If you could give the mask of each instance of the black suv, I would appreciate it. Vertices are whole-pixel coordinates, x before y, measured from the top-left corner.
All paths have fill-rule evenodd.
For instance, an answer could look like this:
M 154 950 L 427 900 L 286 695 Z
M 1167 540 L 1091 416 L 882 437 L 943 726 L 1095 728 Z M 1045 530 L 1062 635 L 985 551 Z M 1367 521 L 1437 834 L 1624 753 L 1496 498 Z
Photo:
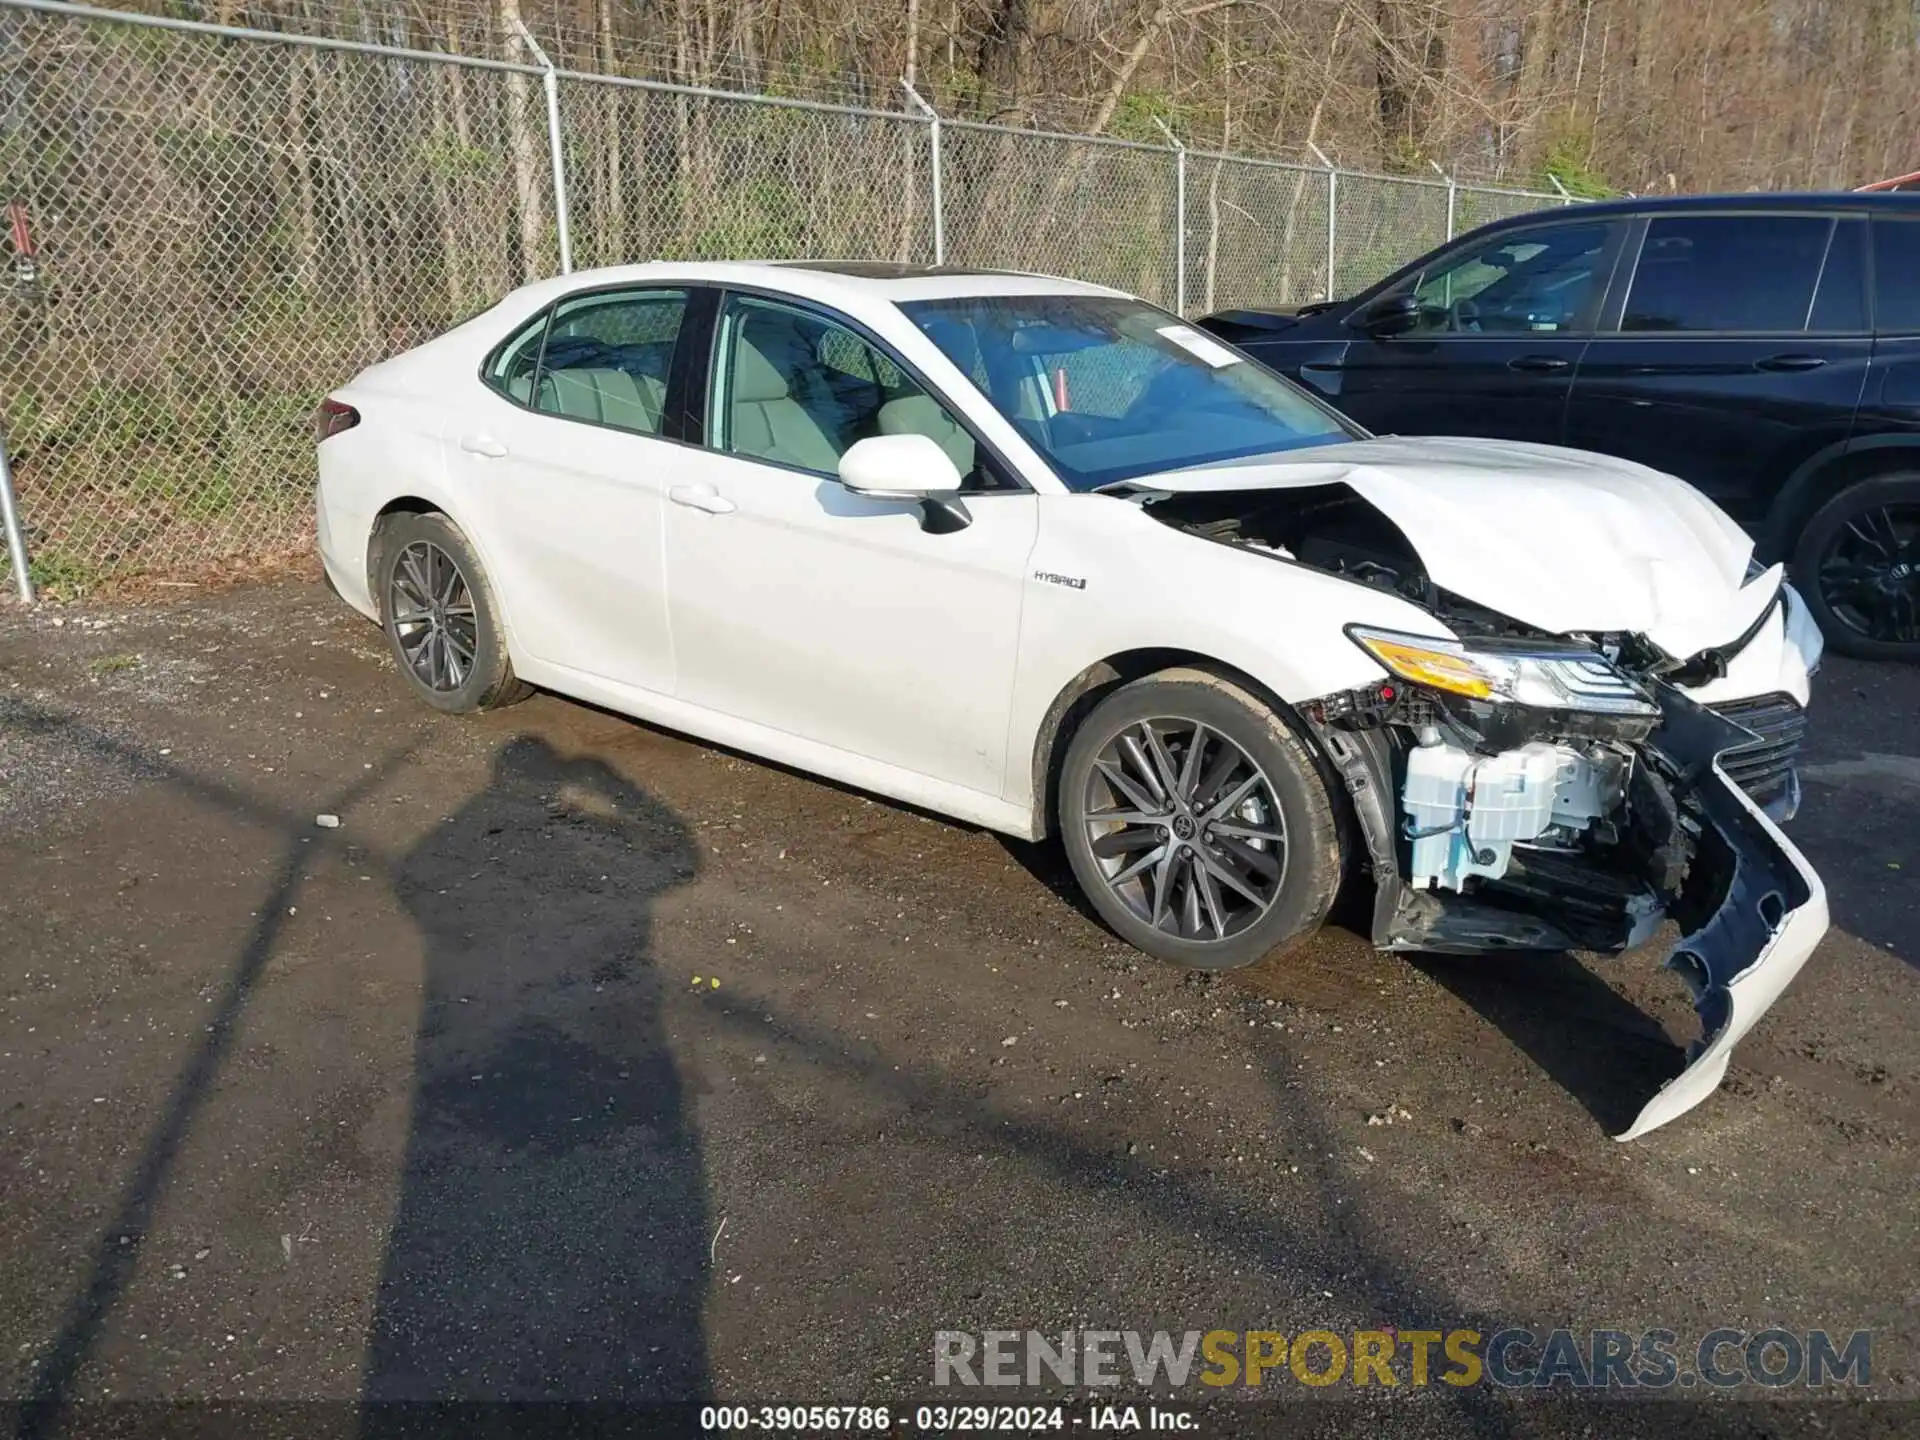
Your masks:
M 1751 195 L 1610 201 L 1515 217 L 1468 233 L 1355 297 L 1283 311 L 1222 311 L 1199 323 L 1312 389 L 1374 432 L 1487 436 L 1564 445 L 1628 458 L 1691 481 L 1755 534 L 1762 558 L 1784 558 L 1830 642 L 1844 654 L 1920 659 L 1920 193 Z

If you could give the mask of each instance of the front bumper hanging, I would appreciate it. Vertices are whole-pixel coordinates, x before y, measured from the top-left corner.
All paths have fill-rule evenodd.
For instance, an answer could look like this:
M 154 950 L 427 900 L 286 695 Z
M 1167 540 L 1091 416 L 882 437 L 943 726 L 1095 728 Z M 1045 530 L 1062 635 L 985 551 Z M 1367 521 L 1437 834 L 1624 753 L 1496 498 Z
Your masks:
M 1684 893 L 1674 913 L 1687 930 L 1664 963 L 1686 980 L 1703 1027 L 1702 1038 L 1689 1047 L 1687 1068 L 1649 1100 L 1619 1140 L 1636 1139 L 1697 1105 L 1721 1084 L 1733 1048 L 1753 1027 L 1800 970 L 1829 927 L 1825 885 L 1798 849 L 1725 771 L 1726 754 L 1752 742 L 1751 732 L 1667 687 L 1661 692 L 1662 724 L 1648 742 L 1677 774 L 1704 821 Z
M 1828 928 L 1825 886 L 1796 847 L 1727 772 L 1727 757 L 1755 744 L 1755 732 L 1699 704 L 1671 686 L 1661 686 L 1659 726 L 1635 748 L 1641 764 L 1658 773 L 1659 783 L 1636 790 L 1644 812 L 1627 819 L 1662 836 L 1649 862 L 1660 901 L 1685 932 L 1664 963 L 1688 984 L 1703 1036 L 1688 1048 L 1687 1067 L 1651 1098 L 1619 1140 L 1636 1139 L 1692 1108 L 1719 1087 L 1734 1048 L 1796 975 Z M 1586 948 L 1617 950 L 1637 941 L 1650 925 L 1602 942 L 1567 919 L 1579 905 L 1552 914 L 1503 904 L 1493 890 L 1447 895 L 1407 884 L 1394 746 L 1385 727 L 1348 728 L 1308 715 L 1352 800 L 1377 885 L 1372 939 L 1382 949 L 1458 953 Z M 1593 894 L 1613 905 L 1606 888 L 1621 885 L 1619 876 L 1592 868 Z

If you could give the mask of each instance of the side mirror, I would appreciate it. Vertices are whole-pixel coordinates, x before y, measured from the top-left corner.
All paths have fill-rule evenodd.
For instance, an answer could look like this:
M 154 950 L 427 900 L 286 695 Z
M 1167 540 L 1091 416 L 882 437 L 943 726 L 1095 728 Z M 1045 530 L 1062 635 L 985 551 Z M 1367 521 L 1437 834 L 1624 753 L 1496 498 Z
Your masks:
M 1359 312 L 1355 322 L 1361 330 L 1377 338 L 1384 338 L 1404 334 L 1416 328 L 1420 323 L 1422 308 L 1416 296 L 1409 291 L 1379 298 L 1369 303 Z
M 963 479 L 947 451 L 927 435 L 911 433 L 875 436 L 858 441 L 842 455 L 837 469 L 841 483 L 848 491 L 871 499 L 917 501 L 921 507 L 921 527 L 929 533 L 950 533 L 967 527 L 972 519 L 958 495 Z
M 937 442 L 923 434 L 876 435 L 856 442 L 840 459 L 838 472 L 842 485 L 855 493 L 878 499 L 915 500 L 957 493 L 963 480 L 950 456 Z

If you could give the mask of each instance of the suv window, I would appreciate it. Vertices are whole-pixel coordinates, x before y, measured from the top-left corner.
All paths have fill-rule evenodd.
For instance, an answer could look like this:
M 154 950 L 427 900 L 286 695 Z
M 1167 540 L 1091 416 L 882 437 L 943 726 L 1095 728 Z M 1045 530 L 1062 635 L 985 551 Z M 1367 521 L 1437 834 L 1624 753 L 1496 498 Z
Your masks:
M 1420 302 L 1420 319 L 1412 334 L 1558 332 L 1587 328 L 1599 286 L 1599 274 L 1613 226 L 1605 221 L 1547 226 L 1505 233 L 1478 246 L 1441 258 L 1398 288 L 1404 294 L 1409 288 Z
M 1718 215 L 1661 216 L 1650 220 L 1620 327 L 1625 331 L 1749 333 L 1796 332 L 1806 329 L 1814 294 L 1834 223 L 1828 216 Z
M 1881 334 L 1920 334 L 1920 219 L 1904 218 L 1897 219 L 1877 218 L 1873 221 L 1875 294 L 1875 328 Z
M 876 435 L 918 433 L 936 440 L 953 460 L 968 491 L 992 487 L 970 432 L 891 357 L 850 329 L 812 311 L 746 296 L 729 296 L 721 321 L 714 403 L 710 408 L 715 445 L 726 452 L 825 475 L 835 475 L 840 458 L 856 441 Z
M 1865 335 L 1869 332 L 1866 291 L 1866 222 L 1858 217 L 1837 220 L 1820 275 L 1818 287 L 1807 329 L 1816 332 Z
M 587 294 L 559 302 L 545 336 L 533 401 L 538 410 L 648 435 L 659 434 L 672 355 L 688 297 L 681 289 Z

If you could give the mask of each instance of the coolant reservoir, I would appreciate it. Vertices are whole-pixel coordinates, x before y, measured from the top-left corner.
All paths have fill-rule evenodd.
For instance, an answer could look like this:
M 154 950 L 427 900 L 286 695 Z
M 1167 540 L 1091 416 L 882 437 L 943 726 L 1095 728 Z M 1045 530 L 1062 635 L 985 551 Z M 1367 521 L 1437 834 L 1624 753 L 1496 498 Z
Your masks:
M 1406 828 L 1413 841 L 1409 880 L 1416 889 L 1438 884 L 1459 891 L 1469 875 L 1497 878 L 1507 870 L 1513 842 L 1535 840 L 1554 824 L 1581 831 L 1610 806 L 1608 776 L 1601 766 L 1570 748 L 1539 741 L 1492 756 L 1477 756 L 1434 739 L 1409 751 L 1403 798 Z

